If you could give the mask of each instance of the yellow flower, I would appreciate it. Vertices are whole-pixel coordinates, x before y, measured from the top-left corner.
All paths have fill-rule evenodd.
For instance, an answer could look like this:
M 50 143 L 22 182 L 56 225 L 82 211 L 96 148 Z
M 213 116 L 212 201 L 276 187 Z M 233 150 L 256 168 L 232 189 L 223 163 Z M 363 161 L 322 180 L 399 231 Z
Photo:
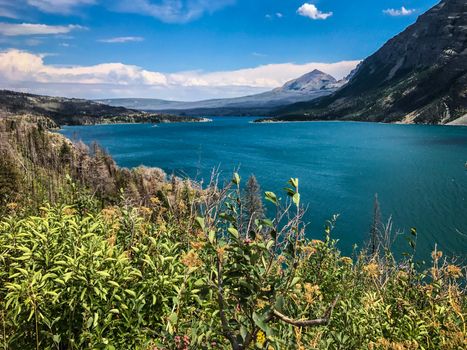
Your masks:
M 102 209 L 101 214 L 103 218 L 106 223 L 109 223 L 115 220 L 118 216 L 118 212 L 116 208 L 112 207 L 110 207 Z
M 265 301 L 260 299 L 258 299 L 256 303 L 256 305 L 258 309 L 262 309 L 267 305 Z
M 353 260 L 349 257 L 342 257 L 341 260 L 344 264 L 348 265 L 352 265 L 353 264 Z
M 63 214 L 66 215 L 72 216 L 72 215 L 76 214 L 76 210 L 73 208 L 69 207 L 65 207 L 63 210 Z
M 321 292 L 319 286 L 317 285 L 313 285 L 310 283 L 305 283 L 304 287 L 305 291 L 305 299 L 308 304 L 312 304 L 315 300 L 317 296 L 320 296 Z
M 9 210 L 14 211 L 18 208 L 18 204 L 14 202 L 10 202 L 12 203 L 8 203 L 6 206 Z
M 217 252 L 220 260 L 222 261 L 225 253 L 226 247 L 224 246 L 217 248 Z
M 150 201 L 153 205 L 158 205 L 160 203 L 160 199 L 156 197 L 152 197 L 151 196 Z
M 152 210 L 150 208 L 142 206 L 142 207 L 139 208 L 139 211 L 141 215 L 145 216 L 149 216 L 152 212 Z
M 183 255 L 181 260 L 184 265 L 191 268 L 198 267 L 202 265 L 202 261 L 199 257 L 197 253 L 194 251 L 192 250 L 187 253 Z
M 261 330 L 259 330 L 256 336 L 256 343 L 261 347 L 263 346 L 266 341 L 266 337 L 264 332 Z
M 320 245 L 324 243 L 322 240 L 314 239 L 312 241 L 313 246 L 314 245 Z
M 437 260 L 441 258 L 443 256 L 443 252 L 441 251 L 433 251 L 431 254 L 431 256 L 433 260 Z
M 190 244 L 194 250 L 198 250 L 202 249 L 205 245 L 205 242 L 195 241 L 194 242 L 190 242 Z
M 460 267 L 455 265 L 448 265 L 447 268 L 447 274 L 452 277 L 456 279 L 462 276 L 462 271 Z
M 379 276 L 379 272 L 380 273 L 378 264 L 372 262 L 363 267 L 363 271 L 370 277 L 374 278 Z

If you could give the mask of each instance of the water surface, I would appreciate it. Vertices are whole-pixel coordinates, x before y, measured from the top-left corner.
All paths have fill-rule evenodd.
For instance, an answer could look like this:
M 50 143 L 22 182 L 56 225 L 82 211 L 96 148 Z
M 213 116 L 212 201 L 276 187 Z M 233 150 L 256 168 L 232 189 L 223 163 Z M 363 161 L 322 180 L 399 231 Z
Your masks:
M 310 206 L 305 220 L 312 222 L 307 235 L 316 238 L 322 237 L 323 223 L 334 214 L 340 214 L 334 235 L 340 239 L 340 247 L 346 253 L 350 253 L 354 243 L 360 244 L 367 238 L 372 216 L 374 194 L 378 193 L 384 219 L 392 215 L 395 227 L 407 233 L 413 226 L 419 231 L 418 248 L 426 257 L 436 243 L 445 253 L 467 257 L 467 127 L 374 124 L 376 123 L 332 122 L 259 124 L 249 123 L 253 118 L 218 118 L 210 123 L 161 124 L 154 127 L 148 124 L 64 127 L 62 133 L 71 138 L 80 139 L 87 143 L 96 141 L 109 151 L 120 166 L 133 167 L 140 165 L 160 167 L 167 172 L 198 179 L 207 178 L 214 167 L 218 167 L 228 180 L 233 170 L 240 166 L 240 173 L 244 179 L 254 172 L 264 190 L 280 192 L 289 177 L 299 177 L 303 201 Z M 396 249 L 400 252 L 409 250 L 404 239 L 399 239 Z

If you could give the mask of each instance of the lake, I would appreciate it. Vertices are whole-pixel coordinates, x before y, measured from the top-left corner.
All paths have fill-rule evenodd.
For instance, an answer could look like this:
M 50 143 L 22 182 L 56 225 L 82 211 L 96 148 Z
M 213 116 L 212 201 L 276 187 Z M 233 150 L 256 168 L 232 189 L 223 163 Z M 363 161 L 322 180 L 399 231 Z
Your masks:
M 384 220 L 392 215 L 394 226 L 401 232 L 408 233 L 411 227 L 416 227 L 418 232 L 418 250 L 425 259 L 436 243 L 447 254 L 467 258 L 467 127 L 401 125 L 349 122 L 274 123 L 260 124 L 250 123 L 254 118 L 215 117 L 211 123 L 151 124 L 82 126 L 64 127 L 61 132 L 69 138 L 80 139 L 86 143 L 96 141 L 111 153 L 119 166 L 132 167 L 140 165 L 160 167 L 168 173 L 200 180 L 209 178 L 212 169 L 218 167 L 226 179 L 230 179 L 233 171 L 238 168 L 243 180 L 251 174 L 255 174 L 263 189 L 280 193 L 290 177 L 299 177 L 302 202 L 310 205 L 305 220 L 311 222 L 307 234 L 314 238 L 322 238 L 324 222 L 334 214 L 340 214 L 333 236 L 340 239 L 339 247 L 349 255 L 355 242 L 360 245 L 367 239 L 371 223 L 375 193 L 377 192 Z M 406 242 L 402 237 L 396 242 L 396 252 L 410 251 Z

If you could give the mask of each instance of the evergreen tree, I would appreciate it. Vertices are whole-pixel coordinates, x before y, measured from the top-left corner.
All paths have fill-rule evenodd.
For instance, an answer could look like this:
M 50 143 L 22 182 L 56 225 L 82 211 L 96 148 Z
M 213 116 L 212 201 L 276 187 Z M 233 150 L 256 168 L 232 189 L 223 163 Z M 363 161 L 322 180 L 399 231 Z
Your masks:
M 261 193 L 261 189 L 259 184 L 255 176 L 251 175 L 248 180 L 244 192 L 244 204 L 245 212 L 247 216 L 247 222 L 254 224 L 255 220 L 260 219 L 264 217 L 264 210 Z

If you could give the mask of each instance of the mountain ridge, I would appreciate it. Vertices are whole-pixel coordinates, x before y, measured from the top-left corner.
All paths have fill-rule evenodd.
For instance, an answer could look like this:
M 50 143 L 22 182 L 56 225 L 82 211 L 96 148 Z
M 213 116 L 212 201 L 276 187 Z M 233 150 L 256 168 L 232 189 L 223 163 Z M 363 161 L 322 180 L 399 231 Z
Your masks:
M 280 121 L 289 120 L 350 120 L 409 123 L 446 124 L 467 115 L 467 2 L 463 0 L 444 0 L 417 18 L 416 22 L 391 39 L 359 65 L 348 83 L 329 96 L 311 101 L 297 103 L 275 110 L 275 117 L 267 119 Z
M 267 114 L 275 108 L 297 102 L 304 101 L 328 95 L 333 92 L 345 82 L 345 80 L 338 81 L 330 75 L 316 69 L 297 78 L 286 82 L 283 86 L 258 94 L 251 95 L 233 98 L 219 99 L 212 99 L 192 102 L 174 101 L 170 101 L 158 99 L 140 99 L 136 98 L 122 99 L 105 99 L 96 101 L 115 106 L 121 106 L 140 110 L 166 112 L 169 113 L 181 113 L 192 115 L 216 114 L 223 115 L 250 114 L 250 115 Z

